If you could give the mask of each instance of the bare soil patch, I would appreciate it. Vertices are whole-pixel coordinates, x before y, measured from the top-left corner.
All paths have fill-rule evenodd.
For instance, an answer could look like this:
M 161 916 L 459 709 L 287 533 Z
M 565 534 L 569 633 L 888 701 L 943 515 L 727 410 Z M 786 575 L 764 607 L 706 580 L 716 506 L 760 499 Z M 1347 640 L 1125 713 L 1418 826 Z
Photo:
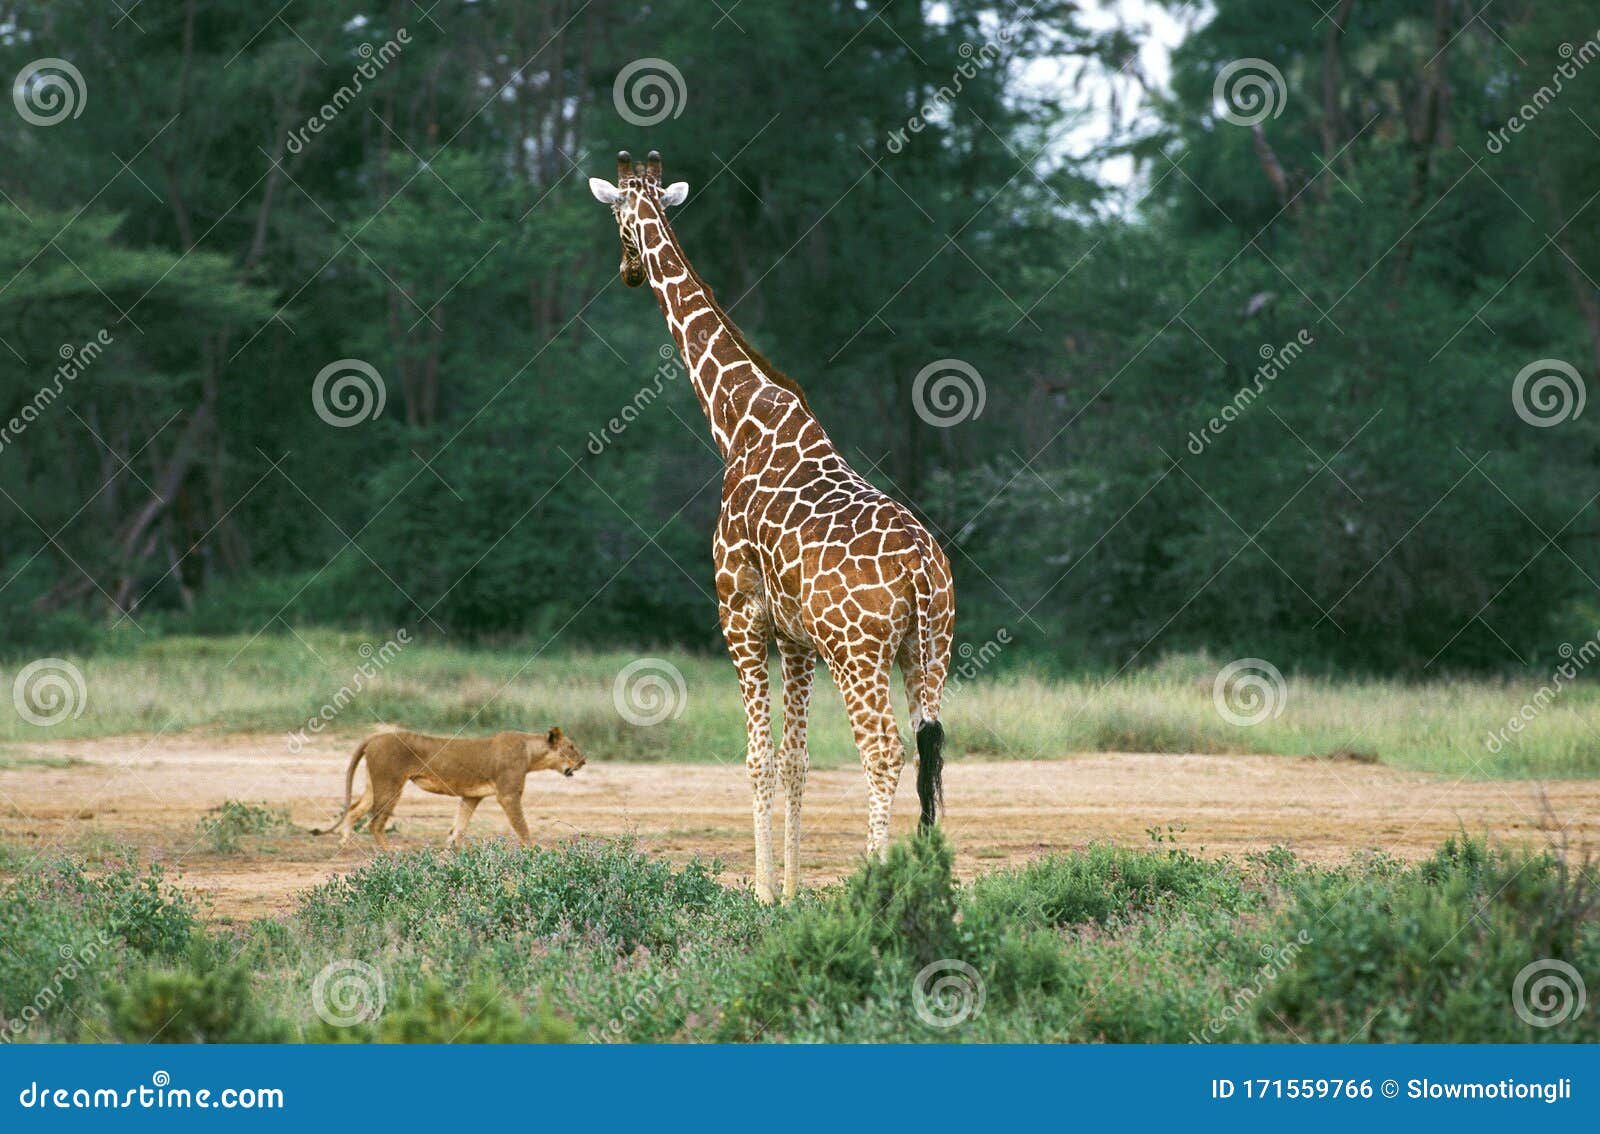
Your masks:
M 1179 828 L 1179 844 L 1197 853 L 1238 855 L 1282 843 L 1308 861 L 1335 862 L 1366 848 L 1416 860 L 1462 829 L 1512 843 L 1540 845 L 1563 839 L 1573 848 L 1600 844 L 1600 781 L 1472 781 L 1419 774 L 1344 759 L 1096 753 L 1043 762 L 961 762 L 946 767 L 947 831 L 958 850 L 957 869 L 964 877 L 1100 840 L 1143 845 L 1151 828 Z M 293 907 L 295 893 L 371 858 L 371 838 L 361 834 L 341 853 L 332 838 L 309 835 L 334 815 L 342 798 L 343 771 L 354 743 L 334 741 L 290 755 L 281 735 L 189 736 L 128 736 L 12 748 L 23 759 L 0 773 L 0 839 L 30 855 L 55 849 L 92 855 L 116 843 L 127 843 L 171 867 L 179 885 L 209 901 L 215 917 L 241 919 L 282 913 Z M 644 849 L 676 860 L 718 856 L 735 884 L 748 877 L 753 865 L 749 792 L 742 764 L 591 764 L 571 779 L 543 773 L 530 777 L 524 807 L 535 838 L 551 843 L 575 835 L 633 835 Z M 804 857 L 807 883 L 832 881 L 854 869 L 865 839 L 865 787 L 859 770 L 812 771 L 806 791 Z M 198 826 L 203 815 L 229 798 L 288 810 L 294 829 L 251 841 L 239 852 L 219 855 L 209 848 Z M 394 839 L 401 848 L 440 845 L 451 825 L 455 802 L 410 787 L 398 807 Z M 510 838 L 508 824 L 492 799 L 477 812 L 469 838 Z M 897 835 L 913 829 L 916 811 L 913 776 L 903 777 L 894 825 Z

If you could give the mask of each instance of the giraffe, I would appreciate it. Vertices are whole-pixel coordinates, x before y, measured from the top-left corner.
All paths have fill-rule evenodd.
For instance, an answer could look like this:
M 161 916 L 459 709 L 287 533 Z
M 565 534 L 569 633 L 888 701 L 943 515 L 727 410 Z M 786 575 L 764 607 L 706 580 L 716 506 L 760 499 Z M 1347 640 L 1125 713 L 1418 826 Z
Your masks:
M 954 595 L 949 565 L 942 548 L 907 508 L 876 489 L 849 466 L 812 413 L 801 388 L 750 345 L 688 261 L 665 214 L 688 197 L 687 183 L 662 184 L 660 155 L 652 150 L 643 166 L 618 153 L 617 184 L 591 178 L 591 193 L 614 211 L 622 244 L 621 279 L 630 288 L 649 282 L 691 376 L 692 384 L 726 468 L 712 550 L 720 624 L 739 681 L 747 720 L 747 769 L 752 785 L 756 895 L 765 902 L 775 898 L 771 811 L 780 781 L 786 797 L 783 896 L 792 898 L 798 887 L 801 807 L 808 767 L 807 716 L 816 662 L 820 656 L 842 693 L 869 790 L 866 854 L 882 857 L 887 848 L 890 814 L 905 755 L 891 700 L 891 668 L 900 664 L 916 741 L 921 828 L 932 827 L 942 802 L 942 727 L 938 717 L 953 635 Z M 769 646 L 775 641 L 780 661 L 783 714 L 781 741 L 774 750 L 769 691 Z

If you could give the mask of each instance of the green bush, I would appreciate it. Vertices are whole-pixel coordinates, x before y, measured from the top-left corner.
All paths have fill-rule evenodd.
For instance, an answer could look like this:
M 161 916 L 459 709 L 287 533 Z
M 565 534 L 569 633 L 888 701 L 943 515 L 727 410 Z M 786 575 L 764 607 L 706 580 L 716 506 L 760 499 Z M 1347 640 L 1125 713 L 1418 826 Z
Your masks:
M 108 983 L 104 995 L 114 1037 L 130 1043 L 251 1043 L 282 1042 L 291 1038 L 288 1027 L 265 1014 L 252 986 L 252 974 L 246 966 L 218 958 L 216 945 L 197 944 L 183 966 L 154 965 L 131 973 L 124 982 Z
M 341 1028 L 321 1022 L 307 1034 L 310 1042 L 335 1043 L 455 1044 L 560 1044 L 576 1042 L 577 1036 L 571 1024 L 542 1009 L 529 1017 L 509 994 L 490 981 L 475 981 L 463 987 L 452 987 L 434 978 L 406 987 L 372 1022 Z
M 782 1035 L 810 1038 L 860 1038 L 860 1031 L 912 1033 L 916 1038 L 936 1038 L 918 1024 L 916 990 L 936 992 L 934 971 L 951 972 L 962 965 L 951 995 L 962 996 L 980 985 L 986 998 L 1013 1005 L 1028 993 L 1048 994 L 1060 983 L 1061 953 L 993 918 L 960 918 L 950 847 L 938 829 L 891 845 L 884 862 L 868 862 L 835 893 L 801 903 L 759 943 L 737 978 L 722 1025 L 723 1037 L 746 1040 Z
M 1580 974 L 1600 972 L 1600 912 L 1592 863 L 1573 865 L 1549 853 L 1533 855 L 1495 850 L 1477 840 L 1453 841 L 1417 869 L 1396 875 L 1380 872 L 1310 876 L 1303 881 L 1283 921 L 1282 937 L 1303 936 L 1309 943 L 1262 1003 L 1267 1018 L 1307 1040 L 1397 1042 L 1571 1042 L 1600 1040 L 1600 1014 L 1584 1011 L 1556 1026 L 1534 1027 L 1514 1009 L 1513 998 L 1519 985 L 1529 1000 L 1537 999 L 1528 984 L 1549 961 L 1572 965 Z
M 187 951 L 195 925 L 195 910 L 154 865 L 142 873 L 126 862 L 98 876 L 89 875 L 82 864 L 58 858 L 30 865 L 0 892 L 0 1004 L 6 1009 L 0 1027 L 7 1038 L 61 1039 L 80 1038 L 85 1016 L 93 1014 L 94 991 L 103 978 L 146 959 L 177 957 Z
M 236 853 L 241 850 L 246 839 L 289 828 L 291 824 L 286 810 L 232 800 L 227 800 L 200 819 L 198 826 L 201 835 L 214 852 L 224 854 Z
M 1600 970 L 1600 914 L 1592 866 L 1455 839 L 1417 866 L 1371 855 L 1334 869 L 1305 867 L 1280 847 L 1236 863 L 1202 860 L 1170 844 L 1139 851 L 1097 845 L 957 884 L 949 846 L 938 832 L 892 844 L 885 862 L 870 861 L 841 883 L 774 908 L 717 882 L 716 865 L 675 867 L 623 841 L 582 840 L 535 853 L 494 841 L 449 854 L 430 850 L 380 858 L 307 894 L 294 917 L 258 921 L 237 935 L 199 932 L 193 908 L 155 871 L 119 864 L 99 875 L 64 860 L 28 870 L 0 894 L 0 1003 L 29 1017 L 7 1039 L 241 1042 L 304 1038 L 324 1042 L 507 1042 L 749 1040 L 940 1042 L 1258 1042 L 1277 1039 L 1384 1041 L 1580 1041 L 1600 1038 L 1592 1010 L 1543 1029 L 1526 1022 L 1512 1005 L 1518 984 L 1533 1013 L 1551 1014 L 1550 992 L 1534 982 L 1559 961 L 1586 975 Z M 314 1014 L 316 978 L 337 957 L 359 957 L 382 970 L 389 1004 L 375 1019 L 336 1029 Z
M 1139 852 L 1096 843 L 1082 852 L 1039 859 L 1021 868 L 993 873 L 974 882 L 962 906 L 972 917 L 1059 927 L 1090 923 L 1105 924 L 1112 919 L 1147 912 L 1164 900 L 1180 905 L 1196 902 L 1235 909 L 1244 897 L 1242 878 L 1228 862 L 1207 862 L 1174 847 L 1161 852 Z
M 675 950 L 688 936 L 748 939 L 760 917 L 754 900 L 715 881 L 721 864 L 693 861 L 680 869 L 639 852 L 630 841 L 576 840 L 552 849 L 529 850 L 499 841 L 483 842 L 449 854 L 426 850 L 385 857 L 312 890 L 303 901 L 298 916 L 323 937 L 352 933 L 408 943 L 448 941 L 448 947 L 560 935 L 580 938 L 625 956 L 642 946 L 654 952 Z

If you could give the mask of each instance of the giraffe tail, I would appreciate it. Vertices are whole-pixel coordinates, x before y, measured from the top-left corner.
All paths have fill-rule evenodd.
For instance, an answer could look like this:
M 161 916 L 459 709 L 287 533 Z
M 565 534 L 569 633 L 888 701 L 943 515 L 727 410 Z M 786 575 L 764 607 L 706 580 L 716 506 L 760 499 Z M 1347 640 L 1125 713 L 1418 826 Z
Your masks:
M 917 569 L 917 609 L 916 613 L 919 658 L 923 677 L 918 692 L 920 717 L 915 730 L 918 759 L 917 788 L 920 807 L 919 831 L 927 831 L 936 825 L 938 811 L 944 804 L 942 783 L 944 730 L 938 719 L 938 698 L 933 689 L 934 636 L 930 608 L 934 590 L 924 562 L 919 562 Z
M 918 754 L 917 786 L 920 808 L 919 830 L 927 831 L 936 824 L 938 808 L 943 806 L 942 776 L 944 731 L 941 722 L 925 720 L 916 731 L 916 739 Z

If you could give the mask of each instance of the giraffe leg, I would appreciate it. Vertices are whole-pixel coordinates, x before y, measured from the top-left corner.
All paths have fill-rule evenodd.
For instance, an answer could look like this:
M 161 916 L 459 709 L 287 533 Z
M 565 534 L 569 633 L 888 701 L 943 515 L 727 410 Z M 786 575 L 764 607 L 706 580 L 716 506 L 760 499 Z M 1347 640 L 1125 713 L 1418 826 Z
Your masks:
M 904 749 L 895 723 L 889 689 L 890 667 L 886 658 L 876 663 L 858 663 L 842 670 L 847 676 L 842 684 L 847 711 L 867 781 L 869 802 L 867 852 L 882 859 L 887 851 L 890 814 L 904 759 Z M 842 671 L 835 670 L 836 681 Z
M 772 842 L 772 812 L 777 783 L 777 763 L 772 743 L 768 662 L 768 644 L 765 628 L 752 616 L 749 602 L 739 603 L 735 595 L 735 602 L 726 605 L 723 612 L 724 634 L 729 652 L 737 671 L 747 719 L 747 765 L 752 787 L 755 848 L 755 891 L 760 902 L 771 902 L 774 898 L 775 869 Z
M 808 709 L 817 656 L 810 647 L 780 642 L 784 719 L 778 762 L 786 800 L 783 896 L 787 899 L 795 896 L 799 882 L 799 854 L 802 799 L 809 765 L 809 757 L 806 739 Z

